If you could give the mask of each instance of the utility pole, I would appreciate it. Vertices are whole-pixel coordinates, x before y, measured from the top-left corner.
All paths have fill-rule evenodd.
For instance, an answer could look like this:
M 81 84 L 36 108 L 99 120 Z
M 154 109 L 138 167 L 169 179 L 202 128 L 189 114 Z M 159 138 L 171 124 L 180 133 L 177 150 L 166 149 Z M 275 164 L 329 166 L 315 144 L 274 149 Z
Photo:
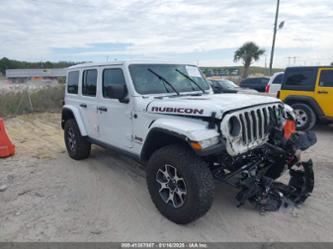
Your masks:
M 272 70 L 273 60 L 274 54 L 275 44 L 277 29 L 277 25 L 279 10 L 280 0 L 277 0 L 277 4 L 275 17 L 274 28 L 273 36 L 272 47 L 271 52 L 270 63 L 269 72 L 271 76 L 272 74 Z

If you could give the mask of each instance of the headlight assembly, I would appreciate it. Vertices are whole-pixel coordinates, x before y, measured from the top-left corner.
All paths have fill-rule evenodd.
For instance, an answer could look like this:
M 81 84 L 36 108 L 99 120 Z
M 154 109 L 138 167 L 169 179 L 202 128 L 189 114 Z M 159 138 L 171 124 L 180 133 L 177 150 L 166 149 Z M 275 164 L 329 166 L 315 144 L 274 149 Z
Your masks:
M 229 130 L 229 134 L 233 137 L 238 137 L 240 135 L 241 131 L 241 124 L 239 118 L 235 116 L 233 116 L 229 119 L 228 126 Z

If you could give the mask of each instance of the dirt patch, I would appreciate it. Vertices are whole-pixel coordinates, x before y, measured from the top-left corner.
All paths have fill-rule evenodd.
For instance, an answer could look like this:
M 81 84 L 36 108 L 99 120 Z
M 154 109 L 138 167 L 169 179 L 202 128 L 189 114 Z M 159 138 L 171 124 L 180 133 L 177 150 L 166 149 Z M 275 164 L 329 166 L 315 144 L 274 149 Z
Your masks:
M 331 150 L 333 138 L 333 128 L 326 126 L 317 127 L 318 143 L 309 152 L 314 161 L 316 184 L 313 194 L 300 208 L 288 208 L 278 212 L 261 215 L 250 206 L 246 205 L 236 209 L 235 195 L 237 190 L 218 183 L 214 204 L 208 214 L 195 222 L 185 226 L 179 226 L 162 217 L 151 202 L 145 183 L 145 174 L 141 165 L 117 153 L 94 147 L 89 159 L 81 161 L 74 161 L 67 156 L 63 143 L 63 132 L 60 127 L 60 114 L 33 114 L 6 120 L 6 127 L 17 147 L 17 156 L 0 160 L 0 185 L 6 185 L 6 189 L 0 193 L 0 241 L 161 241 L 314 241 L 333 241 L 333 175 L 332 171 L 333 157 Z
M 58 152 L 64 152 L 65 150 L 63 139 L 63 135 L 60 129 L 61 116 L 56 113 L 42 113 L 40 114 L 32 114 L 20 116 L 6 120 L 6 128 L 8 133 L 16 146 L 18 157 L 23 157 L 25 156 L 35 158 L 50 159 L 55 158 Z

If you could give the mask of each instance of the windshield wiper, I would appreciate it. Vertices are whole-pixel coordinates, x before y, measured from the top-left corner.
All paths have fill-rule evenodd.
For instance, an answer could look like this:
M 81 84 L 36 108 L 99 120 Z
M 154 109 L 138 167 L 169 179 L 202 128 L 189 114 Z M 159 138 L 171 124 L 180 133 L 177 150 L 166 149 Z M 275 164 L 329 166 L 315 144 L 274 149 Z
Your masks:
M 173 90 L 177 95 L 181 95 L 180 94 L 173 85 L 162 76 L 153 71 L 152 69 L 148 68 L 148 71 L 155 75 L 157 77 L 173 89 Z M 167 87 L 166 90 L 168 90 Z
M 174 70 L 176 71 L 183 76 L 189 80 L 193 83 L 205 94 L 206 92 L 198 83 L 189 76 L 186 74 L 177 69 Z

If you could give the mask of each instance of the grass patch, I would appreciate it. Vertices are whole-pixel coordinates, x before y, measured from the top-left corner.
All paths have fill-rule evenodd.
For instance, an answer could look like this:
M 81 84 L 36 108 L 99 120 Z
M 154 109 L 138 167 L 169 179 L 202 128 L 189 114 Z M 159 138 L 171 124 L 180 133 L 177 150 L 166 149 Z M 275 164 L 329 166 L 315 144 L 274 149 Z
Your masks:
M 18 92 L 14 92 L 0 93 L 0 117 L 6 117 L 35 112 L 57 112 L 61 110 L 65 87 L 64 85 L 60 85 L 52 87 L 47 87 L 40 90 L 30 92 L 32 91 L 25 90 Z

